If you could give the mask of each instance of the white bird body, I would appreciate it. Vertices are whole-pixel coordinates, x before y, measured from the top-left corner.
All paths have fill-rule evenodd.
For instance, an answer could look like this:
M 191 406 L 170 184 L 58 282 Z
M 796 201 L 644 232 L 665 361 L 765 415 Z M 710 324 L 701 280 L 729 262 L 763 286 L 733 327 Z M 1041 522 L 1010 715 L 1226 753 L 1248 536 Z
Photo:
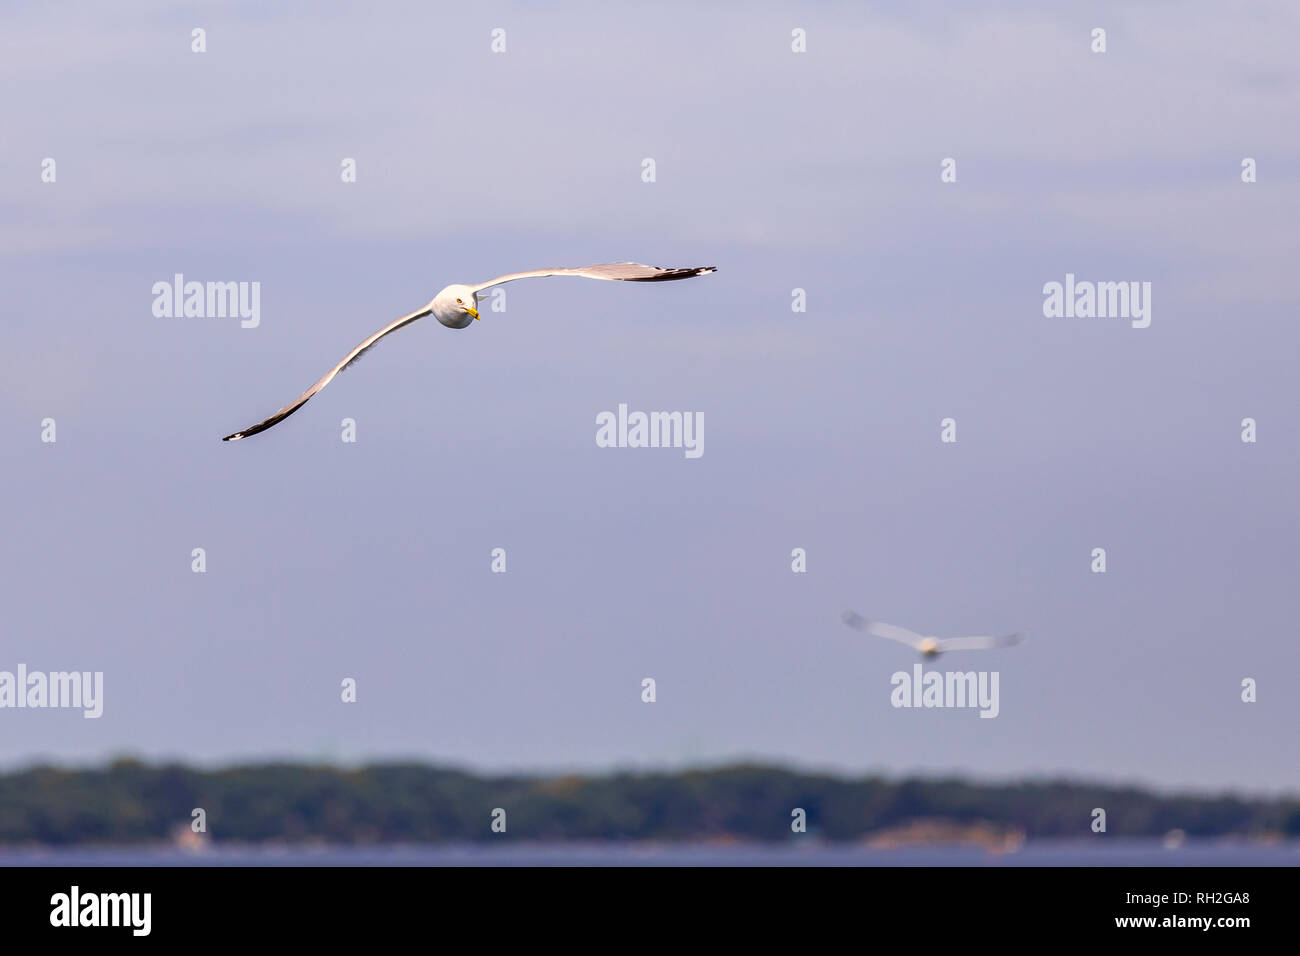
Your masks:
M 477 317 L 477 296 L 473 287 L 457 284 L 448 286 L 439 292 L 426 307 L 442 325 L 454 329 L 462 329 L 469 326 Z M 465 308 L 467 304 L 473 306 L 472 310 Z
M 444 288 L 423 308 L 398 319 L 373 334 L 353 348 L 347 355 L 293 402 L 258 424 L 224 437 L 222 441 L 235 441 L 268 429 L 295 412 L 366 351 L 387 335 L 432 313 L 440 324 L 453 329 L 464 329 L 480 317 L 477 308 L 479 294 L 485 289 L 523 278 L 558 276 L 571 276 L 595 279 L 645 282 L 677 280 L 716 272 L 716 267 L 699 267 L 671 269 L 628 262 L 618 262 L 588 266 L 545 269 L 506 274 L 477 285 L 452 284 Z
M 974 636 L 943 639 L 919 634 L 903 627 L 866 619 L 852 611 L 845 611 L 841 617 L 846 625 L 869 634 L 905 644 L 919 652 L 923 657 L 934 658 L 949 651 L 960 650 L 990 649 L 1018 644 L 1026 638 L 1027 634 L 1023 632 L 1002 636 Z

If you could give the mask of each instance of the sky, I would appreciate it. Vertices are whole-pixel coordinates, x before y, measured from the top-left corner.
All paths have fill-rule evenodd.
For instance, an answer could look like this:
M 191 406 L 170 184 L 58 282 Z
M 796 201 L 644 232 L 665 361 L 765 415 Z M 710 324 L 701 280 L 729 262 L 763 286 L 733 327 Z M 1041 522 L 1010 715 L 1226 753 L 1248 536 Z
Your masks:
M 0 487 L 6 532 L 0 539 L 0 670 L 103 672 L 103 711 L 0 708 L 0 767 L 97 763 L 123 754 L 212 765 L 271 758 L 343 762 L 414 758 L 486 771 L 596 772 L 757 760 L 839 773 L 952 774 L 986 780 L 1057 777 L 1251 793 L 1300 792 L 1297 608 L 1300 436 L 1295 415 L 1300 197 L 1300 8 L 1279 3 L 939 4 L 190 4 L 145 0 L 127 14 L 92 3 L 8 3 L 0 17 L 0 282 Z M 426 320 L 394 334 L 278 427 L 238 443 L 218 440 L 287 404 L 367 334 L 426 303 L 441 287 L 524 269 L 614 261 L 719 268 L 715 275 L 664 284 L 535 279 L 507 286 L 506 308 L 459 332 Z M 848 630 L 839 617 L 848 608 L 928 635 L 1030 633 L 1017 648 L 943 656 L 925 669 L 998 672 L 1000 712 L 892 707 L 891 677 L 919 660 L 908 648 Z M 1044 316 L 1044 286 L 1070 274 L 1081 280 L 1150 283 L 1151 322 Z M 596 416 L 619 406 L 702 415 L 704 450 L 597 447 Z M 155 315 L 155 282 L 258 282 L 260 319 Z

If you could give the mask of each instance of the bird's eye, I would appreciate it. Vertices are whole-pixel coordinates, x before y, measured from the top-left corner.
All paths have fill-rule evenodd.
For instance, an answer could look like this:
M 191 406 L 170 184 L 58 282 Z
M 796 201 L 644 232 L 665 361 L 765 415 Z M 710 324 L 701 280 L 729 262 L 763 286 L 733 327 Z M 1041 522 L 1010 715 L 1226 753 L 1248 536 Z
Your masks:
M 463 304 L 462 299 L 458 298 L 456 301 L 457 301 L 457 304 Z

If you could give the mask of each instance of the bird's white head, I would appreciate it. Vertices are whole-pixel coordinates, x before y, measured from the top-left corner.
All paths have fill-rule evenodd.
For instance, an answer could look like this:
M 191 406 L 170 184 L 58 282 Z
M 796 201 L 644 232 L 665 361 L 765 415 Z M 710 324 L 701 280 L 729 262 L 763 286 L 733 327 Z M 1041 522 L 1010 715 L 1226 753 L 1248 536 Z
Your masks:
M 476 306 L 477 302 L 473 288 L 458 284 L 448 286 L 439 292 L 429 304 L 430 311 L 442 325 L 455 329 L 463 329 L 480 317 Z
M 933 658 L 938 656 L 940 652 L 939 642 L 935 638 L 927 637 L 920 641 L 917 646 L 918 651 L 925 657 Z

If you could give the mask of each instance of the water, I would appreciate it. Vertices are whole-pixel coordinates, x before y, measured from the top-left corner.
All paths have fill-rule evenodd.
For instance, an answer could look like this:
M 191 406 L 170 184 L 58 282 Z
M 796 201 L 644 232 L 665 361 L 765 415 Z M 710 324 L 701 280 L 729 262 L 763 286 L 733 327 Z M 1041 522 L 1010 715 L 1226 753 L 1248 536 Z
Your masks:
M 0 866 L 473 866 L 1085 866 L 1300 866 L 1300 843 L 1273 845 L 1242 843 L 1189 841 L 1177 849 L 1168 849 L 1159 841 L 1098 839 L 1094 842 L 1035 841 L 1012 853 L 992 853 L 977 847 L 930 846 L 895 849 L 879 849 L 821 844 L 790 846 L 678 844 L 571 844 L 335 847 L 216 847 L 193 852 L 172 848 L 77 848 L 0 850 Z

